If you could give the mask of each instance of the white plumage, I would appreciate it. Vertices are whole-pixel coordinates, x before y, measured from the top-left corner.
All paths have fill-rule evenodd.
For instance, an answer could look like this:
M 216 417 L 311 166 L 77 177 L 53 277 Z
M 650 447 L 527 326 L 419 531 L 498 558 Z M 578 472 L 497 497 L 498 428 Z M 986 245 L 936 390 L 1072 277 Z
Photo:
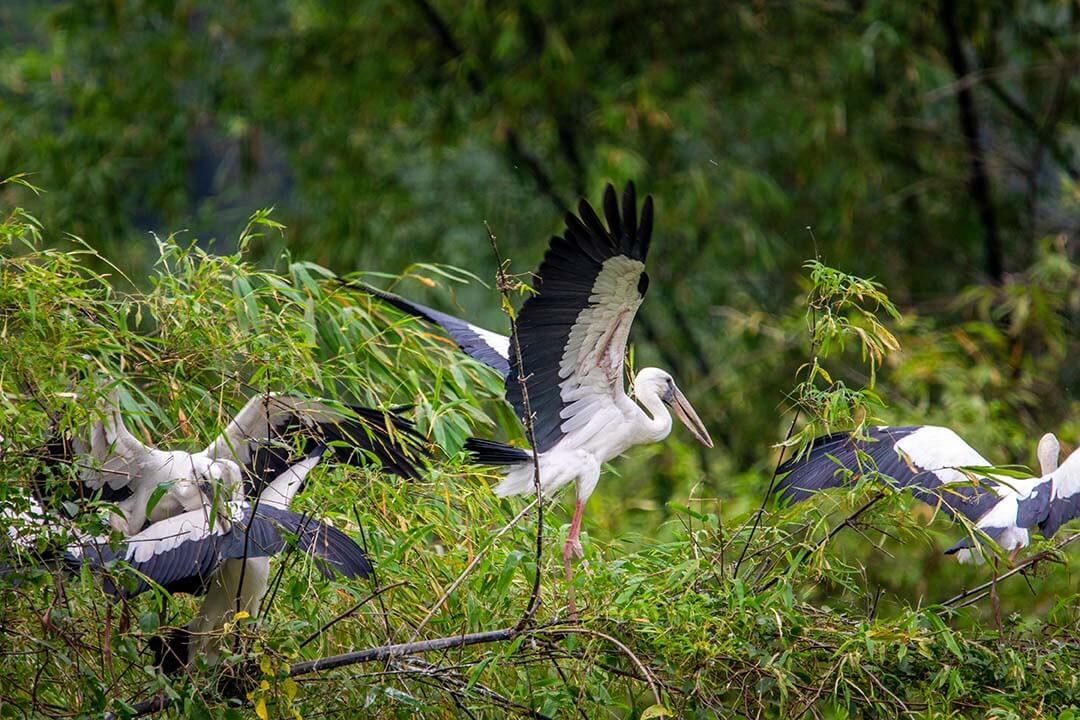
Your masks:
M 653 207 L 651 197 L 646 197 L 639 216 L 633 184 L 626 185 L 621 208 L 612 185 L 605 188 L 603 208 L 606 225 L 586 201 L 580 201 L 577 215 L 567 213 L 565 235 L 553 238 L 533 283 L 536 293 L 526 300 L 516 318 L 515 337 L 510 339 L 435 310 L 366 286 L 359 286 L 410 314 L 441 325 L 464 351 L 504 374 L 508 399 L 522 419 L 529 413 L 538 456 L 541 492 L 549 495 L 568 483 L 576 483 L 578 499 L 563 553 L 567 579 L 572 579 L 570 554 L 582 552 L 579 537 L 582 508 L 599 481 L 602 465 L 635 445 L 663 440 L 672 429 L 670 407 L 699 441 L 711 448 L 712 441 L 696 413 L 667 372 L 650 367 L 640 371 L 634 381 L 635 403 L 624 390 L 624 359 L 630 328 L 649 284 L 644 265 L 652 235 Z M 532 452 L 488 441 L 472 441 L 466 445 L 478 461 L 511 466 L 495 490 L 498 495 L 528 494 L 535 490 Z M 508 349 L 520 345 L 521 359 Z
M 992 471 L 993 464 L 950 429 L 936 426 L 882 426 L 867 429 L 868 440 L 855 440 L 849 433 L 838 433 L 817 439 L 807 455 L 788 461 L 778 471 L 785 475 L 778 483 L 778 491 L 787 499 L 802 500 L 821 489 L 846 484 L 861 476 L 871 476 L 910 490 L 915 497 L 952 515 L 961 515 L 1011 555 L 1029 544 L 1032 529 L 1049 538 L 1064 523 L 1080 514 L 1080 456 L 1076 453 L 1058 467 L 1059 443 L 1053 434 L 1043 435 L 1036 449 L 1041 471 L 1039 477 L 1018 477 Z M 948 549 L 962 562 L 981 561 L 984 552 L 967 537 Z

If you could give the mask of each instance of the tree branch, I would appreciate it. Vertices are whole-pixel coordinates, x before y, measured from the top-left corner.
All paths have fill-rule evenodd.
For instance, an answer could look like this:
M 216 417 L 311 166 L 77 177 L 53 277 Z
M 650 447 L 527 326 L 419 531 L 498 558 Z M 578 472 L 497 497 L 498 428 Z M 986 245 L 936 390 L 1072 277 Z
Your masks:
M 1027 569 L 1027 568 L 1051 557 L 1068 545 L 1080 539 L 1080 531 L 1067 537 L 1057 544 L 1053 549 L 1039 553 L 1029 558 L 1006 573 L 976 587 L 962 592 L 940 603 L 943 607 L 951 608 L 961 601 L 988 590 L 991 586 Z M 970 602 L 981 599 L 981 595 Z
M 497 630 L 465 634 L 416 642 L 386 645 L 348 653 L 295 663 L 290 668 L 288 677 L 296 677 L 355 664 L 383 661 L 414 654 L 464 647 L 472 645 L 513 640 L 520 632 L 513 628 L 504 628 Z M 169 709 L 175 705 L 176 701 L 161 694 L 133 705 L 132 716 L 136 718 Z M 116 713 L 106 713 L 104 717 L 108 720 L 116 720 Z
M 1006 91 L 996 79 L 987 77 L 983 83 L 992 96 L 996 99 L 1028 129 L 1033 133 L 1041 145 L 1047 149 L 1056 162 L 1074 182 L 1080 179 L 1080 170 L 1076 166 L 1070 152 L 1056 141 L 1051 128 L 1038 122 L 1032 113 Z

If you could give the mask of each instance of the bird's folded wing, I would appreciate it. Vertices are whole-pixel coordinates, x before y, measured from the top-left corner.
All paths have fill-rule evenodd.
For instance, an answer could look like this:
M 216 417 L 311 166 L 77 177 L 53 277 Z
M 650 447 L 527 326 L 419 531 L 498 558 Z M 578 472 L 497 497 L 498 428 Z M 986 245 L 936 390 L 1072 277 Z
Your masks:
M 598 403 L 611 407 L 623 392 L 623 363 L 629 331 L 648 284 L 644 263 L 651 237 L 653 212 L 651 196 L 645 199 L 639 223 L 633 184 L 626 185 L 621 213 L 614 189 L 609 184 L 604 195 L 606 227 L 586 200 L 579 203 L 579 216 L 567 213 L 565 236 L 553 238 L 537 274 L 536 294 L 526 300 L 517 318 L 516 332 L 521 348 L 523 368 L 518 368 L 517 357 L 511 357 L 511 370 L 506 382 L 507 397 L 521 418 L 525 413 L 523 394 L 517 377 L 524 376 L 528 392 L 538 451 L 547 451 L 564 435 L 563 424 L 585 410 L 596 413 Z
M 971 473 L 963 468 L 992 466 L 988 461 L 950 429 L 936 426 L 881 426 L 867 429 L 865 439 L 856 439 L 846 431 L 817 438 L 807 454 L 784 462 L 777 471 L 782 476 L 776 488 L 783 500 L 800 501 L 820 490 L 844 485 L 871 474 L 898 487 L 909 488 L 915 497 L 933 506 L 940 506 L 950 514 L 961 514 L 975 522 L 995 505 L 999 498 L 998 481 Z
M 122 560 L 136 572 L 121 579 L 111 573 L 104 580 L 106 591 L 115 596 L 135 596 L 149 589 L 152 581 L 172 592 L 202 592 L 212 574 L 234 546 L 232 535 L 233 523 L 198 509 L 154 523 L 114 548 L 105 537 L 72 544 L 67 549 L 68 566 L 89 565 L 94 568 L 101 568 L 111 561 Z M 229 503 L 227 508 L 234 519 L 241 521 L 251 513 L 248 503 Z M 258 557 L 261 543 L 254 541 L 250 557 Z
M 214 571 L 226 560 L 273 556 L 292 544 L 319 559 L 322 571 L 331 578 L 335 571 L 347 577 L 365 577 L 372 568 L 361 547 L 344 533 L 309 516 L 268 506 L 255 509 L 247 502 L 228 503 L 231 519 L 223 520 L 200 510 L 190 512 L 155 523 L 114 549 L 105 538 L 70 545 L 66 556 L 69 566 L 89 565 L 99 569 L 114 560 L 122 560 L 135 571 L 132 580 L 115 582 L 112 575 L 106 578 L 105 588 L 111 595 L 130 597 L 150 589 L 152 582 L 172 592 L 203 592 Z

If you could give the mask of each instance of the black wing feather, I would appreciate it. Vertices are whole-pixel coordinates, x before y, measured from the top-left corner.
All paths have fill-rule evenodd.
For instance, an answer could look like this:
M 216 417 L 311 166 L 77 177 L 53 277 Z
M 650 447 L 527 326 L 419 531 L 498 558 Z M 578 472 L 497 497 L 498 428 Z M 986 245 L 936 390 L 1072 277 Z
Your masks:
M 461 319 L 360 282 L 345 281 L 346 285 L 377 297 L 407 314 L 440 326 L 458 345 L 461 350 L 478 361 L 496 370 L 505 378 L 509 372 L 509 361 L 498 349 L 491 346 L 477 331 L 477 327 Z
M 335 571 L 347 577 L 366 577 L 371 571 L 371 565 L 362 548 L 346 534 L 309 516 L 268 506 L 261 506 L 253 512 L 250 504 L 244 502 L 242 518 L 233 524 L 228 532 L 212 534 L 199 539 L 185 539 L 169 550 L 154 554 L 144 561 L 131 561 L 127 564 L 136 572 L 118 586 L 110 575 L 104 581 L 106 592 L 117 597 L 132 597 L 148 590 L 152 581 L 171 592 L 205 593 L 214 572 L 225 560 L 271 556 L 282 552 L 293 540 L 299 549 L 319 558 L 321 571 L 330 578 Z M 67 553 L 66 560 L 69 568 L 76 569 L 85 563 L 98 570 L 111 561 L 126 557 L 129 544 L 140 541 L 137 535 L 115 549 L 107 542 L 88 543 L 81 548 L 81 554 Z
M 646 198 L 642 216 L 649 222 L 637 224 L 635 190 L 629 182 L 624 193 L 621 217 L 613 186 L 608 185 L 604 194 L 603 204 L 607 228 L 586 200 L 579 202 L 579 216 L 567 214 L 565 235 L 553 237 L 538 271 L 534 285 L 537 293 L 526 300 L 521 309 L 516 326 L 524 367 L 519 367 L 516 356 L 510 359 L 510 371 L 506 381 L 507 399 L 522 419 L 525 415 L 524 400 L 518 377 L 526 377 L 537 447 L 540 452 L 548 450 L 562 438 L 562 408 L 560 365 L 573 326 L 581 312 L 589 307 L 594 284 L 606 260 L 622 255 L 644 263 L 649 244 L 652 227 L 652 197 Z M 648 282 L 639 280 L 638 289 L 643 292 Z
M 469 453 L 471 461 L 481 464 L 492 465 L 511 465 L 526 462 L 531 462 L 534 454 L 529 450 L 494 441 L 477 438 L 468 438 L 463 448 Z
M 934 472 L 917 468 L 909 464 L 895 449 L 896 443 L 924 426 L 899 426 L 895 427 L 875 427 L 867 430 L 868 440 L 855 440 L 849 432 L 832 433 L 817 439 L 809 452 L 800 458 L 792 458 L 779 467 L 778 474 L 788 473 L 776 485 L 782 501 L 801 502 L 822 489 L 846 485 L 857 480 L 862 473 L 875 471 L 884 478 L 891 478 L 896 487 L 911 489 L 912 496 L 931 506 L 939 506 L 950 515 L 959 513 L 974 521 L 985 514 L 1000 498 L 992 489 L 982 484 L 954 483 L 945 486 Z M 861 455 L 869 456 L 869 462 L 863 462 Z
M 1066 523 L 1080 516 L 1080 492 L 1067 497 L 1054 497 L 1049 501 L 1045 517 L 1039 525 L 1040 532 L 1045 538 L 1050 538 Z
M 360 466 L 369 464 L 373 458 L 387 472 L 409 479 L 419 479 L 422 475 L 422 462 L 430 457 L 425 440 L 410 421 L 392 412 L 349 405 L 353 417 L 331 421 L 309 422 L 297 415 L 290 415 L 285 422 L 273 428 L 274 437 L 268 441 L 256 444 L 245 467 L 245 496 L 251 499 L 257 498 L 268 484 L 300 459 L 319 454 L 328 447 L 337 462 Z M 296 453 L 299 436 L 299 458 Z

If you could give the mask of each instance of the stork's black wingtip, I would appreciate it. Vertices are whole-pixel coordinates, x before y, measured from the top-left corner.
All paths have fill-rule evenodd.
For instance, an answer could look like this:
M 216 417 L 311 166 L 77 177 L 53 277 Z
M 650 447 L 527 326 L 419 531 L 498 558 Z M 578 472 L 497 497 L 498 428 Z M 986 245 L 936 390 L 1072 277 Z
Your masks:
M 970 537 L 965 537 L 955 543 L 944 551 L 944 555 L 952 555 L 964 549 L 971 549 L 973 546 Z
M 499 466 L 508 465 L 531 461 L 533 457 L 531 451 L 495 441 L 472 437 L 467 439 L 464 448 L 468 454 L 471 462 L 482 464 Z

